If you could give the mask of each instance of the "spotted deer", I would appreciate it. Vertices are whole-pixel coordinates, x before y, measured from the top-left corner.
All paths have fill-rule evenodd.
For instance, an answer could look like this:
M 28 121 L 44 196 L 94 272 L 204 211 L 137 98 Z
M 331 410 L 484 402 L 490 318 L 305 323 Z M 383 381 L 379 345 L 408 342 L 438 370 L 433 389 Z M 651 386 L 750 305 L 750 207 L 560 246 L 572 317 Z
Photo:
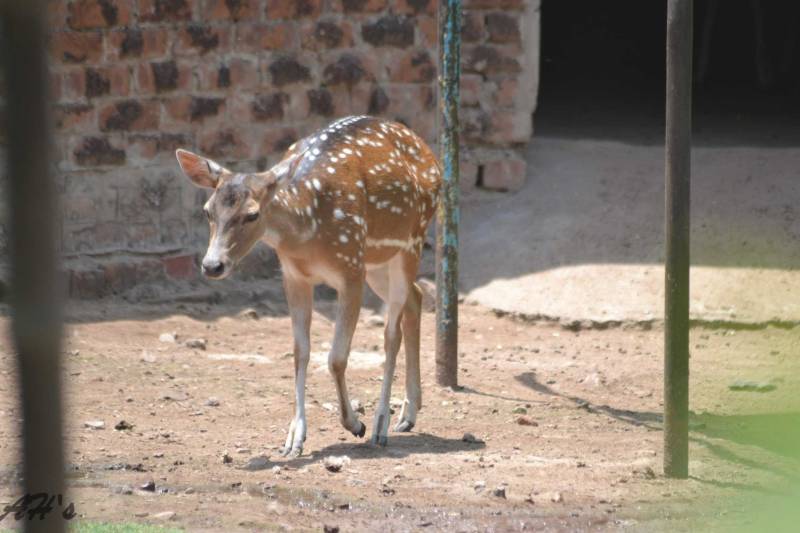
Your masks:
M 210 160 L 184 150 L 175 152 L 182 170 L 195 185 L 214 190 L 204 208 L 210 224 L 210 242 L 201 266 L 204 275 L 215 280 L 226 277 L 259 240 L 275 249 L 283 271 L 283 281 L 293 328 L 296 407 L 283 450 L 284 455 L 300 455 L 306 437 L 305 384 L 310 352 L 310 331 L 313 287 L 322 282 L 337 290 L 338 306 L 333 343 L 327 360 L 337 389 L 342 425 L 357 437 L 365 436 L 366 426 L 358 418 L 349 402 L 345 375 L 352 339 L 360 312 L 364 281 L 386 304 L 388 311 L 384 334 L 385 365 L 381 393 L 373 425 L 371 443 L 386 446 L 390 416 L 390 396 L 397 355 L 404 336 L 406 363 L 405 399 L 395 431 L 410 431 L 415 425 L 421 404 L 419 351 L 422 292 L 415 282 L 426 230 L 436 207 L 441 178 L 440 166 L 428 145 L 404 125 L 367 116 L 343 118 L 292 145 L 278 164 L 263 173 L 235 173 Z

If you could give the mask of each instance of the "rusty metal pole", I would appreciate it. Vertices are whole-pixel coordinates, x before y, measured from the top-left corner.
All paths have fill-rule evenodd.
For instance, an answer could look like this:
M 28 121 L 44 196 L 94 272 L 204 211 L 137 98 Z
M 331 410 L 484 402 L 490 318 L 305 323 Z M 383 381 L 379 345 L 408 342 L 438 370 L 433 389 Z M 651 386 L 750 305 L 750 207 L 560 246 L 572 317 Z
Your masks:
M 664 372 L 664 471 L 666 476 L 683 479 L 688 477 L 688 411 L 689 389 L 689 340 L 690 182 L 692 97 L 693 0 L 669 0 L 667 10 L 667 58 L 665 166 L 665 231 L 666 249 L 665 272 L 665 349 Z
M 443 168 L 443 182 L 437 214 L 436 249 L 436 285 L 437 291 L 436 314 L 437 327 L 436 336 L 436 378 L 439 385 L 457 387 L 458 313 L 458 237 L 459 215 L 459 145 L 460 69 L 461 23 L 462 11 L 461 0 L 441 0 L 439 13 L 440 23 L 440 77 L 439 106 L 441 114 L 440 141 L 441 161 Z
M 7 91 L 6 114 L 7 120 L 9 195 L 12 276 L 11 281 L 12 331 L 17 352 L 22 415 L 24 491 L 31 495 L 46 493 L 45 500 L 35 498 L 24 503 L 30 510 L 42 504 L 52 505 L 52 510 L 24 522 L 26 531 L 59 532 L 65 529 L 64 467 L 60 367 L 59 363 L 62 321 L 57 265 L 57 208 L 56 185 L 51 175 L 48 82 L 45 41 L 45 2 L 41 0 L 5 1 L 0 9 L 2 16 L 2 49 Z

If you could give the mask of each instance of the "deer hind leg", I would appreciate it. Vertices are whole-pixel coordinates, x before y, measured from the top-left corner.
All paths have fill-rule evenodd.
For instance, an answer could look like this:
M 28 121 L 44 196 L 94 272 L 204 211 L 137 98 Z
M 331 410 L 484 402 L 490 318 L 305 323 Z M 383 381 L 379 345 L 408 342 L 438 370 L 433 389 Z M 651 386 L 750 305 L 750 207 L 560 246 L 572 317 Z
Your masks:
M 295 415 L 290 425 L 282 455 L 298 457 L 302 452 L 303 445 L 306 438 L 305 393 L 306 374 L 310 355 L 310 328 L 312 312 L 312 302 L 313 294 L 311 285 L 305 281 L 284 277 L 285 290 L 289 304 L 294 340 L 295 388 Z
M 384 365 L 384 375 L 379 403 L 375 416 L 373 428 L 372 443 L 385 446 L 388 439 L 388 430 L 390 418 L 390 406 L 391 390 L 397 355 L 402 341 L 403 333 L 400 325 L 413 283 L 413 277 L 409 278 L 407 273 L 405 253 L 399 253 L 383 268 L 368 272 L 367 281 L 373 289 L 388 304 L 388 312 L 384 336 L 384 345 L 386 358 Z
M 347 281 L 338 292 L 338 309 L 333 344 L 328 358 L 329 369 L 334 378 L 339 401 L 342 426 L 358 437 L 364 437 L 367 428 L 358 418 L 351 406 L 346 385 L 345 375 L 352 339 L 358 319 L 361 306 L 363 285 L 363 279 Z
M 422 407 L 421 394 L 420 361 L 420 339 L 422 300 L 422 291 L 416 283 L 412 283 L 403 313 L 402 324 L 403 338 L 406 361 L 406 370 L 405 383 L 406 395 L 399 418 L 394 430 L 398 432 L 408 432 L 415 426 L 417 414 Z

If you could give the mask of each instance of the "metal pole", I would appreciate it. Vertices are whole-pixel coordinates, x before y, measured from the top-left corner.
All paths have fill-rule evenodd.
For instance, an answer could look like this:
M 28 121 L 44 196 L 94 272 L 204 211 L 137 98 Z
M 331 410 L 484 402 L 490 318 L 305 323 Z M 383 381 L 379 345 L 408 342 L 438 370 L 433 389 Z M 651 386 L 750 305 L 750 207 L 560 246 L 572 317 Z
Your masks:
M 666 158 L 665 180 L 666 184 L 665 204 L 666 210 L 665 237 L 666 243 L 665 280 L 665 350 L 664 373 L 664 473 L 669 477 L 688 478 L 688 402 L 689 380 L 689 299 L 690 219 L 690 171 L 691 145 L 693 0 L 669 0 L 667 11 L 667 47 L 666 126 L 665 152 Z
M 440 201 L 437 214 L 436 281 L 437 291 L 436 314 L 437 323 L 436 342 L 436 378 L 439 385 L 457 387 L 458 311 L 458 236 L 459 214 L 459 93 L 460 71 L 461 20 L 462 12 L 461 0 L 440 0 L 440 48 L 441 54 L 439 104 L 441 112 L 440 146 L 443 169 L 443 181 Z
M 12 277 L 11 292 L 13 336 L 17 352 L 23 421 L 24 491 L 31 495 L 47 494 L 45 499 L 29 499 L 22 504 L 30 511 L 38 508 L 41 512 L 24 521 L 26 531 L 63 531 L 68 503 L 64 495 L 64 467 L 60 377 L 61 307 L 57 268 L 56 186 L 51 175 L 48 88 L 48 76 L 45 58 L 45 21 L 43 0 L 27 0 L 2 3 L 2 50 L 7 88 L 8 168 L 10 191 L 8 202 L 10 212 Z M 44 513 L 38 505 L 52 506 L 52 510 Z

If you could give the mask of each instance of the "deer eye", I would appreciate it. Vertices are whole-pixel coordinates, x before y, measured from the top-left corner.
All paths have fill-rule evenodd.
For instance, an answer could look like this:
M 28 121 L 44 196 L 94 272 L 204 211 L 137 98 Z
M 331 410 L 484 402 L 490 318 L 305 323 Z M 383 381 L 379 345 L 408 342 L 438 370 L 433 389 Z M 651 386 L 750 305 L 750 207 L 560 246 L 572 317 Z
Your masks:
M 255 212 L 251 212 L 244 215 L 243 220 L 244 223 L 249 223 L 253 222 L 257 220 L 259 216 L 259 212 L 257 211 L 253 211 Z

